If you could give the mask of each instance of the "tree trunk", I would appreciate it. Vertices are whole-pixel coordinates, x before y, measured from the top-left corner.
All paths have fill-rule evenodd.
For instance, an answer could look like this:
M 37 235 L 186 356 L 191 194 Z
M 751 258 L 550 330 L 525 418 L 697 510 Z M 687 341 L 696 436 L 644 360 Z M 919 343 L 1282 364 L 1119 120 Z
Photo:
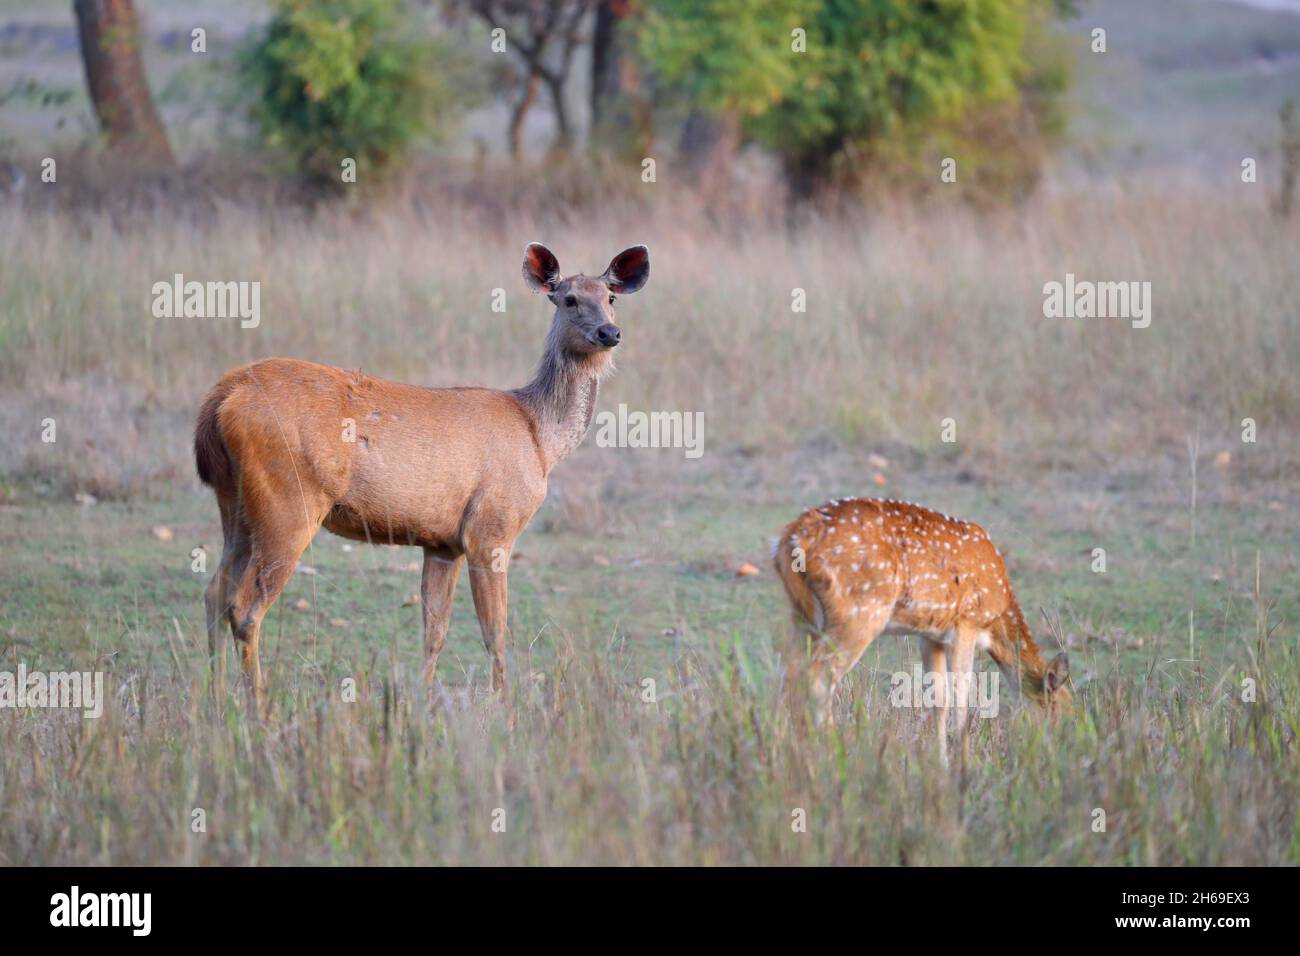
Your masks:
M 174 166 L 174 159 L 167 137 L 148 88 L 139 47 L 138 23 L 132 0 L 75 0 L 74 5 L 88 88 L 99 122 L 111 149 L 135 162 L 157 166 Z
M 717 117 L 695 109 L 688 116 L 682 128 L 680 146 L 685 168 L 692 181 L 699 185 L 702 192 L 712 194 L 721 189 L 726 189 L 732 179 L 732 169 L 742 141 L 740 118 L 731 112 Z
M 1295 203 L 1296 184 L 1300 174 L 1300 119 L 1297 115 L 1297 104 L 1295 98 L 1288 98 L 1279 114 L 1282 130 L 1282 176 L 1276 204 L 1277 214 L 1284 219 L 1289 219 L 1292 215 Z
M 635 0 L 599 0 L 596 6 L 592 43 L 591 110 L 591 141 L 594 146 L 637 158 L 647 156 L 654 142 L 650 108 L 642 94 L 640 73 L 636 61 L 623 47 L 618 25 L 632 14 Z
M 844 141 L 837 136 L 829 140 L 786 154 L 783 158 L 783 166 L 791 198 L 797 202 L 816 201 L 823 197 L 831 186 L 835 157 L 844 147 Z
M 621 52 L 614 47 L 614 36 L 618 15 L 614 9 L 618 0 L 599 0 L 596 7 L 591 48 L 592 59 L 590 93 L 591 100 L 590 113 L 593 130 L 602 123 L 610 93 L 616 93 L 617 62 Z
M 538 88 L 538 76 L 530 71 L 523 80 L 523 94 L 512 110 L 508 134 L 509 149 L 512 160 L 517 162 L 521 158 L 523 127 L 527 114 L 536 99 Z
M 563 77 L 549 74 L 542 77 L 552 99 L 554 115 L 557 129 L 555 141 L 551 149 L 552 156 L 559 155 L 567 155 L 570 151 L 572 144 L 572 133 L 567 108 L 564 97 L 564 84 Z

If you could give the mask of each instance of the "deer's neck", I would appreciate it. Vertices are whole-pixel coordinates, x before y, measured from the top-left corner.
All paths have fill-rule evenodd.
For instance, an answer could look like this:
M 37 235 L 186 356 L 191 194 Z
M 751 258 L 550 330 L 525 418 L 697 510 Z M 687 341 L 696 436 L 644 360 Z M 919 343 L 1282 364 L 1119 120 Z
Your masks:
M 989 648 L 989 652 L 1010 684 L 1014 687 L 1031 692 L 1041 692 L 1043 680 L 1047 665 L 1028 627 L 1018 603 L 1013 596 L 1009 608 L 993 625 L 993 640 Z
M 529 384 L 514 393 L 534 422 L 547 471 L 579 446 L 587 433 L 594 415 L 600 380 L 614 369 L 608 352 L 585 356 L 576 356 L 563 352 L 552 335 L 534 378 Z

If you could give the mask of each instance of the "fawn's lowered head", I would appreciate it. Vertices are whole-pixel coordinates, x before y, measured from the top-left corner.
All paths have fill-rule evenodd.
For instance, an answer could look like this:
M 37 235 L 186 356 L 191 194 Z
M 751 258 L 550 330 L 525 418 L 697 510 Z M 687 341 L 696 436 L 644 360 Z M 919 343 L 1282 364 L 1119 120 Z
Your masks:
M 1041 675 L 1030 672 L 1025 674 L 1020 686 L 1026 697 L 1050 714 L 1063 714 L 1071 712 L 1074 706 L 1073 695 L 1068 685 L 1069 673 L 1069 662 L 1067 653 L 1062 651 L 1041 667 Z
M 555 254 L 539 243 L 531 243 L 525 249 L 522 271 L 526 284 L 535 292 L 544 292 L 556 307 L 551 334 L 557 346 L 567 355 L 579 359 L 607 352 L 619 344 L 621 331 L 614 321 L 614 303 L 617 295 L 634 293 L 644 286 L 649 276 L 649 254 L 645 245 L 633 246 L 616 255 L 602 275 L 594 277 L 578 274 L 567 278 L 562 275 Z

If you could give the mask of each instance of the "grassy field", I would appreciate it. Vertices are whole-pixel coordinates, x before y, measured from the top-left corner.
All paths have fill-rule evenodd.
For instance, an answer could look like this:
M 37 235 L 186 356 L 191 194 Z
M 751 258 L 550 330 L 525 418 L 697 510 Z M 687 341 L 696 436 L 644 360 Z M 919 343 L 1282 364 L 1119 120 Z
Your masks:
M 598 229 L 557 212 L 441 206 L 436 223 L 418 196 L 307 216 L 232 208 L 208 213 L 201 226 L 170 214 L 114 225 L 108 212 L 8 210 L 0 235 L 1 341 L 0 657 L 8 668 L 103 669 L 114 700 L 99 721 L 57 711 L 0 712 L 0 861 L 37 862 L 1300 863 L 1297 661 L 1300 279 L 1293 268 L 1294 226 L 1270 217 L 1261 195 L 1143 183 L 1109 197 L 1053 192 L 1023 209 L 979 221 L 958 207 L 894 213 L 867 223 L 816 221 L 792 232 L 759 216 L 738 236 L 681 207 L 632 197 L 607 206 Z M 272 679 L 273 711 L 259 723 L 234 698 L 219 718 L 207 712 L 198 546 L 217 559 L 217 510 L 193 476 L 189 436 L 199 396 L 224 368 L 259 355 L 294 354 L 422 383 L 516 385 L 528 378 L 548 315 L 518 288 L 519 237 L 547 239 L 566 268 L 594 271 L 630 241 L 648 241 L 654 262 L 651 284 L 621 307 L 620 371 L 601 393 L 600 407 L 704 412 L 705 454 L 587 446 L 561 466 L 512 572 L 511 709 L 486 697 L 486 658 L 463 592 L 441 666 L 446 706 L 430 720 L 418 684 L 417 553 L 318 540 L 267 621 L 263 657 Z M 978 723 L 969 758 L 944 771 L 914 712 L 888 705 L 888 675 L 918 656 L 914 644 L 883 637 L 848 681 L 839 734 L 800 743 L 775 708 L 784 601 L 767 566 L 768 539 L 800 509 L 834 496 L 881 491 L 980 521 L 1009 555 L 1011 575 L 1043 645 L 1067 647 L 1084 710 L 1056 726 L 1011 708 Z M 262 280 L 262 324 L 152 318 L 149 286 L 175 273 Z M 1041 287 L 1065 274 L 1153 281 L 1152 324 L 1043 318 Z M 792 289 L 808 290 L 808 312 L 790 311 Z M 492 289 L 507 289 L 507 312 L 490 311 Z M 355 704 L 341 699 L 346 679 L 363 688 Z M 40 441 L 46 418 L 58 423 L 55 443 Z M 642 702 L 644 679 L 655 680 L 657 703 Z M 1106 549 L 1106 573 L 1091 570 L 1097 547 Z M 746 560 L 765 573 L 736 578 Z
M 534 177 L 423 157 L 406 180 L 317 209 L 257 200 L 262 181 L 218 150 L 169 186 L 95 183 L 94 155 L 76 150 L 83 99 L 65 23 L 38 43 L 0 49 L 0 84 L 11 91 L 3 148 L 47 137 L 61 149 L 59 185 L 0 204 L 0 669 L 102 670 L 110 699 L 100 720 L 58 710 L 0 708 L 0 864 L 499 863 L 1300 864 L 1300 223 L 1273 216 L 1275 115 L 1300 44 L 1300 18 L 1164 0 L 1157 4 L 1094 3 L 1071 30 L 1105 20 L 1111 59 L 1081 65 L 1075 143 L 1030 202 L 982 216 L 942 191 L 916 207 L 789 217 L 760 189 L 709 209 L 665 161 L 657 184 L 641 184 L 637 170 L 562 168 Z M 648 287 L 618 306 L 625 339 L 599 407 L 704 413 L 705 453 L 584 446 L 552 473 L 549 499 L 519 542 L 511 572 L 508 696 L 494 699 L 466 581 L 461 583 L 432 716 L 420 682 L 419 552 L 318 537 L 263 627 L 270 713 L 255 719 L 239 692 L 210 707 L 202 593 L 221 542 L 215 502 L 194 476 L 190 434 L 201 395 L 227 367 L 271 354 L 308 358 L 420 384 L 519 386 L 532 374 L 550 313 L 518 277 L 526 241 L 546 241 L 567 271 L 598 272 L 619 248 L 645 241 L 654 262 Z M 1011 579 L 1040 645 L 1068 650 L 1079 709 L 1055 722 L 1006 700 L 998 717 L 976 721 L 968 752 L 944 767 L 917 711 L 889 705 L 890 675 L 920 659 L 915 641 L 882 636 L 845 683 L 837 730 L 801 739 L 776 705 L 788 608 L 768 561 L 770 538 L 803 508 L 851 493 L 900 497 L 981 523 L 1006 556 Z M 151 286 L 179 272 L 188 279 L 261 281 L 261 323 L 152 317 Z M 1043 284 L 1079 279 L 1152 282 L 1152 321 L 1044 318 Z M 164 45 L 147 51 L 181 155 L 213 149 L 215 101 Z M 237 37 L 263 7 L 241 2 L 212 25 L 213 36 Z M 185 26 L 179 4 L 145 3 L 155 33 Z M 56 14 L 2 0 L 0 20 L 52 22 Z M 1260 182 L 1239 182 L 1239 156 L 1259 155 Z M 52 114 L 40 86 L 73 91 Z
M 800 743 L 775 708 L 785 603 L 766 561 L 766 538 L 811 497 L 810 482 L 830 493 L 864 486 L 865 454 L 819 453 L 811 479 L 800 455 L 778 462 L 722 453 L 703 466 L 656 453 L 586 449 L 570 461 L 513 566 L 509 705 L 489 696 L 485 655 L 463 582 L 442 667 L 442 709 L 430 719 L 419 684 L 416 550 L 355 547 L 322 533 L 268 621 L 264 657 L 272 681 L 272 713 L 257 722 L 233 694 L 222 718 L 207 710 L 201 596 L 205 576 L 191 572 L 191 549 L 217 536 L 214 507 L 201 492 L 142 502 L 9 508 L 0 517 L 5 665 L 106 670 L 112 700 L 100 721 L 54 711 L 0 712 L 0 859 L 7 863 L 742 863 L 1293 864 L 1300 861 L 1296 619 L 1300 619 L 1295 489 L 1260 483 L 1245 490 L 1220 470 L 1201 476 L 1193 542 L 1187 478 L 1176 473 L 1137 484 L 1083 474 L 1008 481 L 891 465 L 887 491 L 980 519 L 1007 553 L 1011 574 L 1043 646 L 1068 648 L 1083 711 L 1054 725 L 1015 705 L 976 725 L 969 758 L 942 769 L 917 713 L 888 705 L 889 675 L 919 659 L 913 641 L 882 636 L 847 682 L 839 732 Z M 1092 572 L 1092 547 L 1107 548 L 1107 572 Z M 763 568 L 760 577 L 734 576 L 746 559 Z M 206 833 L 190 831 L 195 808 L 206 812 Z M 1258 682 L 1255 702 L 1242 702 L 1245 677 Z M 345 679 L 360 685 L 357 703 L 343 701 Z M 791 831 L 795 810 L 807 812 L 807 833 Z M 1092 831 L 1097 808 L 1106 811 L 1106 832 Z M 654 680 L 656 703 L 642 700 L 645 679 Z

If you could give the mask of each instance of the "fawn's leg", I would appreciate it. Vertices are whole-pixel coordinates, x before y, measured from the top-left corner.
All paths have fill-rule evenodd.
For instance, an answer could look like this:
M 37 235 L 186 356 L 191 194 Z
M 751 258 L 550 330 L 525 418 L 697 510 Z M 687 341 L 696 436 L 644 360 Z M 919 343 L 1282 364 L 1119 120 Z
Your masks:
M 856 613 L 838 630 L 836 652 L 831 665 L 831 690 L 832 696 L 843 678 L 857 663 L 868 648 L 885 628 L 893 614 L 893 600 L 883 600 L 873 603 L 857 606 Z
M 794 721 L 797 730 L 802 734 L 806 729 L 810 666 L 816 646 L 823 638 L 806 620 L 800 611 L 792 610 L 790 635 L 785 644 L 784 661 L 784 673 L 781 692 L 783 709 Z
M 833 723 L 833 696 L 840 682 L 888 623 L 893 611 L 893 600 L 882 599 L 851 608 L 849 613 L 835 616 L 825 636 L 814 645 L 810 674 L 810 684 L 816 705 L 819 725 Z
M 425 664 L 424 678 L 427 689 L 432 689 L 439 655 L 445 643 L 451 616 L 453 598 L 461 564 L 461 556 L 439 549 L 425 548 L 421 590 L 423 617 Z
M 946 733 L 948 669 L 945 646 L 922 636 L 920 640 L 925 675 L 930 684 L 934 702 L 934 723 L 943 762 L 947 764 L 947 733 Z
M 956 734 L 963 739 L 969 717 L 970 694 L 974 677 L 973 671 L 975 651 L 981 632 L 980 628 L 965 624 L 959 624 L 956 629 L 950 659 L 951 668 L 950 673 L 953 686 L 953 702 Z
M 811 695 L 816 725 L 820 727 L 830 727 L 834 725 L 833 703 L 833 689 L 831 675 L 833 668 L 834 646 L 832 636 L 828 633 L 815 640 L 810 650 L 810 661 L 807 674 L 808 688 Z

